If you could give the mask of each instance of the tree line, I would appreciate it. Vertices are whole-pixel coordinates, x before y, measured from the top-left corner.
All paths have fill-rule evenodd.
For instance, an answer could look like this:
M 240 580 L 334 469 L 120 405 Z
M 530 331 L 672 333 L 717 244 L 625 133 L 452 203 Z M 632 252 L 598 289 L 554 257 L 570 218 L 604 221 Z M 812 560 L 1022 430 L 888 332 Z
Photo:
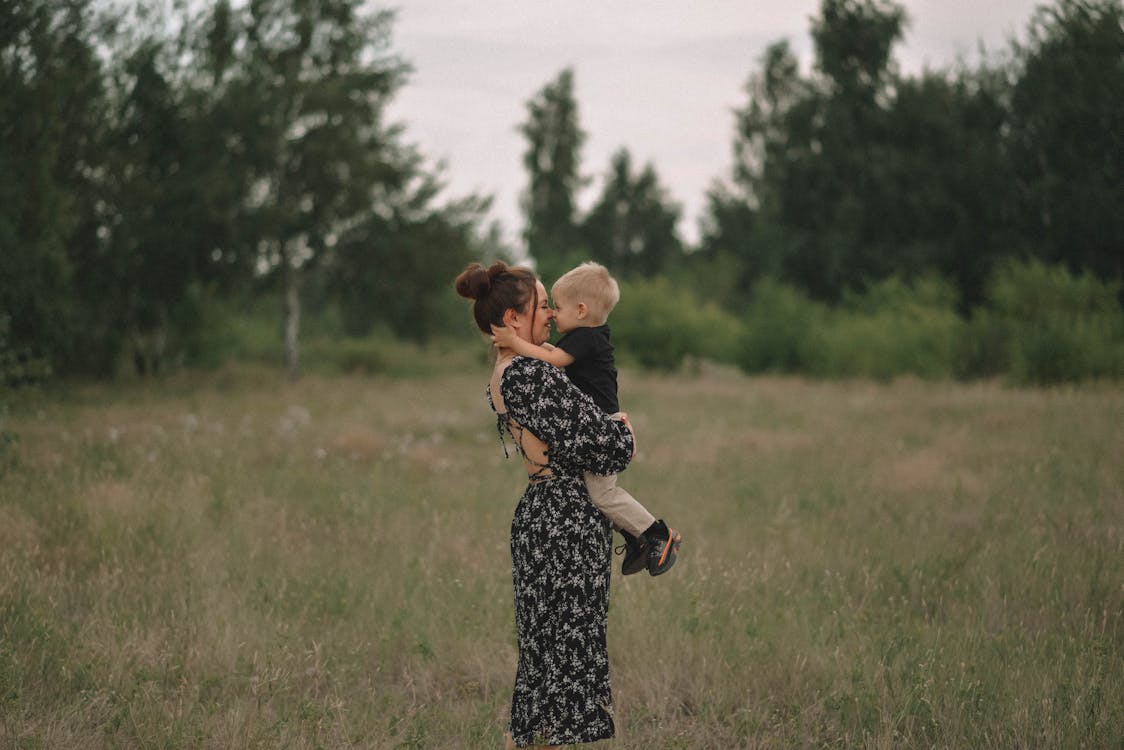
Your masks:
M 127 359 L 141 373 L 200 358 L 227 314 L 271 298 L 290 373 L 298 372 L 301 321 L 331 310 L 340 333 L 361 337 L 379 329 L 416 340 L 451 330 L 448 281 L 468 260 L 517 255 L 487 223 L 488 197 L 443 198 L 441 174 L 384 115 L 388 101 L 408 82 L 409 66 L 392 48 L 393 15 L 356 0 L 224 0 L 197 10 L 152 1 L 130 9 L 82 0 L 8 0 L 0 15 L 0 370 L 109 376 Z M 1107 297 L 1118 315 L 1124 259 L 1124 8 L 1115 0 L 1059 0 L 1034 12 L 1022 39 L 980 62 L 903 76 L 893 57 L 909 19 L 891 0 L 824 0 L 810 30 L 816 55 L 811 70 L 802 70 L 787 40 L 770 44 L 748 76 L 744 104 L 734 113 L 733 168 L 710 188 L 699 243 L 688 247 L 676 230 L 682 213 L 652 164 L 636 165 L 625 143 L 612 157 L 595 202 L 583 213 L 577 197 L 590 180 L 580 161 L 584 139 L 574 73 L 567 68 L 530 97 L 520 131 L 526 139 L 523 248 L 548 281 L 577 261 L 596 258 L 633 287 L 624 299 L 707 301 L 700 325 L 731 340 L 756 330 L 755 352 L 728 355 L 757 370 L 765 329 L 784 329 L 783 309 L 795 320 L 821 319 L 824 310 L 860 308 L 872 299 L 938 299 L 963 321 L 984 320 L 1010 284 L 1087 286 L 1100 306 Z M 770 362 L 806 361 L 782 346 Z M 643 321 L 624 322 L 640 341 L 646 334 Z
M 1124 280 L 1124 6 L 1113 0 L 1065 0 L 1038 9 L 1028 23 L 1025 40 L 979 63 L 903 76 L 892 55 L 909 22 L 902 6 L 889 0 L 824 0 L 810 28 L 816 54 L 811 71 L 802 71 L 787 39 L 769 45 L 747 83 L 745 104 L 735 112 L 734 168 L 709 191 L 699 247 L 686 248 L 674 230 L 680 213 L 650 164 L 636 173 L 626 147 L 613 156 L 601 195 L 587 216 L 577 215 L 574 193 L 584 183 L 580 166 L 581 131 L 572 71 L 566 69 L 535 96 L 523 131 L 529 139 L 526 241 L 531 255 L 553 269 L 581 256 L 593 256 L 627 276 L 693 274 L 714 280 L 708 294 L 735 311 L 751 303 L 750 289 L 763 277 L 790 284 L 819 301 L 834 302 L 892 276 L 910 281 L 934 272 L 954 283 L 963 313 L 980 303 L 995 269 L 1010 258 L 1056 264 L 1112 282 Z
M 478 229 L 489 202 L 476 196 L 440 203 L 441 176 L 385 117 L 386 105 L 407 80 L 409 65 L 391 50 L 392 13 L 369 10 L 361 0 L 253 0 L 247 3 L 110 5 L 84 0 L 10 0 L 0 5 L 0 345 L 9 361 L 40 362 L 59 374 L 110 376 L 130 356 L 139 372 L 152 371 L 205 346 L 206 322 L 217 301 L 272 295 L 279 299 L 288 368 L 297 373 L 303 301 L 337 299 L 344 330 L 358 336 L 379 322 L 414 337 L 434 334 L 445 285 L 433 269 L 453 272 L 488 246 Z

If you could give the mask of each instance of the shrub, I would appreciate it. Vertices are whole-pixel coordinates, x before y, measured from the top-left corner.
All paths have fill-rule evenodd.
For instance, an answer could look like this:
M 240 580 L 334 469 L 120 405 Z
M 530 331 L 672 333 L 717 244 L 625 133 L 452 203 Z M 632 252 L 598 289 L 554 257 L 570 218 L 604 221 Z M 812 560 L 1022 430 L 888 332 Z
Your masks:
M 1051 266 L 1038 261 L 1011 263 L 1000 269 L 991 287 L 980 326 L 969 329 L 974 335 L 1002 336 L 1004 346 L 994 355 L 1002 359 L 989 369 L 1006 369 L 1015 383 L 1044 384 L 1124 376 L 1124 314 L 1118 301 L 1120 284 L 1101 281 L 1088 272 L 1074 274 L 1061 265 Z M 994 350 L 998 348 L 976 342 L 976 351 Z M 981 369 L 987 368 L 988 362 L 976 362 Z
M 730 362 L 734 360 L 740 329 L 738 321 L 713 303 L 700 300 L 689 289 L 675 286 L 666 278 L 658 277 L 653 279 L 622 284 L 621 301 L 612 314 L 610 320 L 616 346 L 627 357 L 646 367 L 657 369 L 676 369 L 689 356 Z
M 952 367 L 953 375 L 962 379 L 996 377 L 1010 371 L 1011 364 L 1008 328 L 1007 321 L 987 308 L 980 308 L 973 311 L 971 317 L 965 321 L 962 329 L 963 333 L 954 344 Z
M 52 374 L 50 364 L 46 358 L 34 355 L 29 349 L 12 347 L 9 342 L 10 320 L 9 316 L 0 313 L 0 389 L 45 382 Z
M 863 294 L 847 294 L 842 306 L 831 314 L 826 324 L 824 361 L 825 373 L 835 376 L 870 377 L 885 380 L 898 375 L 909 374 L 932 379 L 947 377 L 953 372 L 953 353 L 964 324 L 955 311 L 956 291 L 951 285 L 938 277 L 926 277 L 910 285 L 894 277 L 873 285 Z
M 824 348 L 823 329 L 827 314 L 826 308 L 797 290 L 770 279 L 763 279 L 754 288 L 751 301 L 743 320 L 743 329 L 735 361 L 746 372 L 787 372 L 824 373 Z
M 384 343 L 377 338 L 351 338 L 337 339 L 315 338 L 302 343 L 302 368 L 310 372 L 316 372 L 330 375 L 339 374 L 355 374 L 370 375 L 384 372 L 387 368 Z
M 930 379 L 946 377 L 952 373 L 952 354 L 957 332 L 962 324 L 954 312 L 936 310 L 918 311 L 910 314 L 890 310 L 868 315 L 839 312 L 832 316 L 826 335 L 825 370 L 833 376 L 869 377 L 882 380 L 905 374 L 911 374 Z

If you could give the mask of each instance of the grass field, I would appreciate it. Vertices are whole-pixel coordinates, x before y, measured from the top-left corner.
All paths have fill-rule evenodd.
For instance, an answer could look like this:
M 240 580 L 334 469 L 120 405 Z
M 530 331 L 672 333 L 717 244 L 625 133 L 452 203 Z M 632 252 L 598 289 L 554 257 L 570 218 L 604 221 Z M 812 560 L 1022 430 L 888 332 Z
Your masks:
M 144 384 L 75 387 L 21 397 L 0 425 L 0 748 L 499 748 L 516 663 L 507 531 L 522 484 L 519 464 L 506 462 L 482 395 L 488 367 L 472 357 L 416 378 L 307 377 L 294 385 L 265 370 L 235 369 Z M 1124 389 L 1115 386 L 1016 391 L 997 384 L 810 382 L 707 370 L 663 376 L 624 371 L 621 395 L 639 434 L 640 454 L 620 483 L 685 534 L 681 562 L 663 578 L 614 576 L 608 633 L 619 737 L 605 748 L 1122 748 L 1124 742 Z

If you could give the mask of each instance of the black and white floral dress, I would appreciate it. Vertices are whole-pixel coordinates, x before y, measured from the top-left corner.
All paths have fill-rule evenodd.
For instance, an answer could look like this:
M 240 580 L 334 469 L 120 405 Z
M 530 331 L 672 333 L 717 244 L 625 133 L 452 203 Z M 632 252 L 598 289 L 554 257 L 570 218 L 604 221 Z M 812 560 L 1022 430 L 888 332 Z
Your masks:
M 566 745 L 611 738 L 614 732 L 606 639 L 611 553 L 610 523 L 591 502 L 582 473 L 610 474 L 622 471 L 630 461 L 634 439 L 625 425 L 610 419 L 556 367 L 536 359 L 516 357 L 500 377 L 500 390 L 507 413 L 498 415 L 500 424 L 520 446 L 519 431 L 524 428 L 548 445 L 547 465 L 533 475 L 515 510 L 511 531 L 511 545 L 518 652 L 518 665 L 511 711 L 511 732 L 518 747 L 544 743 Z

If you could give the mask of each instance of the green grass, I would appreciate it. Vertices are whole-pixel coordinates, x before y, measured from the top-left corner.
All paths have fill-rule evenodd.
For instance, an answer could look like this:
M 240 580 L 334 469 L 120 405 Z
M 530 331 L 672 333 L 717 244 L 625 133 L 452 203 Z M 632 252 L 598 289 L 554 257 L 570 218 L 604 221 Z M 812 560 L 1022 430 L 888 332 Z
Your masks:
M 292 385 L 270 370 L 244 368 L 173 377 L 158 384 L 83 386 L 27 395 L 2 418 L 0 456 L 0 748 L 499 748 L 516 663 L 507 531 L 521 486 L 519 465 L 505 461 L 482 395 L 488 371 L 477 357 L 456 358 L 458 373 L 432 362 L 424 377 L 309 376 Z M 619 735 L 612 748 L 1120 748 L 1124 737 L 1124 391 L 1114 385 L 1020 391 L 993 384 L 813 382 L 707 371 L 660 376 L 624 371 L 621 396 L 639 434 L 640 454 L 620 483 L 685 534 L 681 562 L 664 578 L 614 576 L 609 635 Z

